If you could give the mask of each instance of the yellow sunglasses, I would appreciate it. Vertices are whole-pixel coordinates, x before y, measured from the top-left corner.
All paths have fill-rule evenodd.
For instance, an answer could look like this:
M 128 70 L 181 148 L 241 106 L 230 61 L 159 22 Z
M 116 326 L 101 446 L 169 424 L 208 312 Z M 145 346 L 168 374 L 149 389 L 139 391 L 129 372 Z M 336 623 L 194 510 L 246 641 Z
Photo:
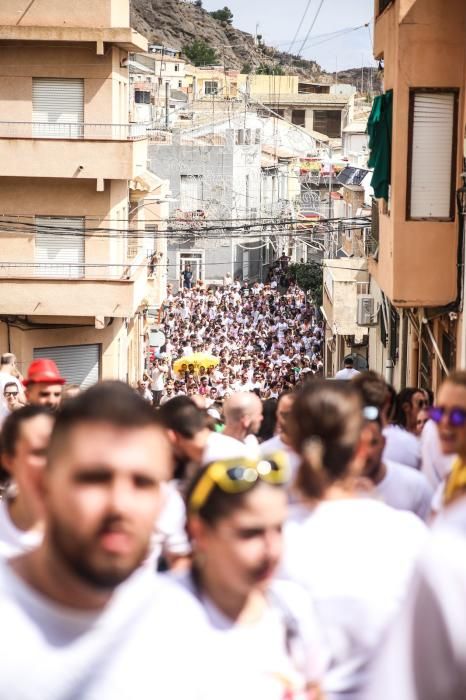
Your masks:
M 218 486 L 224 493 L 235 494 L 245 492 L 254 486 L 259 479 L 273 485 L 284 485 L 289 481 L 290 471 L 285 455 L 278 452 L 259 460 L 255 460 L 243 458 L 213 462 L 207 468 L 192 492 L 188 505 L 188 511 L 197 512 L 203 507 L 214 487 Z

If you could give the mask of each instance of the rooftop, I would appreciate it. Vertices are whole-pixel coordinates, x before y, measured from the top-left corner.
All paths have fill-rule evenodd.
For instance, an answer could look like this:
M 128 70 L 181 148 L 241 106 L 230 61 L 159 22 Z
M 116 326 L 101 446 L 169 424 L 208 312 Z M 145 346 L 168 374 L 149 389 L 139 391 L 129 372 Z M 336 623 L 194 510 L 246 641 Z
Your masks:
M 346 106 L 349 100 L 349 96 L 335 95 L 323 93 L 300 93 L 288 94 L 284 93 L 280 94 L 268 93 L 262 94 L 255 94 L 251 96 L 253 100 L 261 102 L 264 104 L 272 104 L 281 107 L 290 104 L 296 104 L 311 105 L 315 104 L 319 105 Z

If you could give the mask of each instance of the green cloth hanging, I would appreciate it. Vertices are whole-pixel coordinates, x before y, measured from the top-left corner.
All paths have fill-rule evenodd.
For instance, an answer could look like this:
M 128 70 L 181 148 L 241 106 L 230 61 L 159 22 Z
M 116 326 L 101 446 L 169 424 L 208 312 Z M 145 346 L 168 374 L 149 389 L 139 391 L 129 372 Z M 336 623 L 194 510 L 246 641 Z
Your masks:
M 373 168 L 373 174 L 371 182 L 374 192 L 375 198 L 382 198 L 388 201 L 389 186 L 391 181 L 391 158 L 392 124 L 393 91 L 391 90 L 383 94 L 375 97 L 368 123 L 367 130 L 369 137 L 369 143 L 370 155 L 368 163 L 369 167 Z

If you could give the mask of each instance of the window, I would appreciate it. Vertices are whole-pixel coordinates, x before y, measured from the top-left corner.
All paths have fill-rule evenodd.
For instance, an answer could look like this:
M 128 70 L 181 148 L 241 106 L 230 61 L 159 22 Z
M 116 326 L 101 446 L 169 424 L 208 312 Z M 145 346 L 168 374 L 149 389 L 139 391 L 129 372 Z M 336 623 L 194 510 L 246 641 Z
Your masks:
M 135 90 L 134 99 L 135 99 L 135 103 L 140 104 L 150 104 L 150 92 L 148 91 L 139 90 Z
M 178 82 L 178 87 L 181 88 L 182 88 L 182 82 L 180 79 Z
M 301 109 L 293 109 L 292 112 L 292 123 L 299 126 L 304 127 L 305 127 L 305 110 Z
M 175 72 L 179 72 L 179 64 L 174 64 L 174 70 Z
M 314 110 L 314 115 L 313 130 L 329 136 L 331 138 L 337 138 L 341 137 L 341 110 Z
M 180 190 L 180 207 L 183 212 L 192 212 L 203 208 L 203 177 L 200 175 L 181 175 Z
M 407 219 L 435 219 L 452 220 L 455 214 L 454 205 L 455 167 L 457 143 L 458 90 L 441 90 L 413 89 L 410 94 L 409 121 Z
M 164 71 L 166 70 L 166 63 L 164 62 L 162 62 L 161 66 L 161 70 Z
M 73 278 L 79 278 L 84 276 L 85 245 L 84 239 L 85 227 L 83 218 L 79 217 L 62 218 L 40 216 L 35 219 L 36 228 L 35 237 L 35 274 L 40 277 Z
M 33 136 L 43 138 L 83 138 L 84 107 L 84 81 L 80 79 L 33 78 L 32 85 L 32 106 Z
M 217 94 L 218 92 L 218 81 L 205 81 L 205 90 L 204 88 L 205 95 L 210 95 Z

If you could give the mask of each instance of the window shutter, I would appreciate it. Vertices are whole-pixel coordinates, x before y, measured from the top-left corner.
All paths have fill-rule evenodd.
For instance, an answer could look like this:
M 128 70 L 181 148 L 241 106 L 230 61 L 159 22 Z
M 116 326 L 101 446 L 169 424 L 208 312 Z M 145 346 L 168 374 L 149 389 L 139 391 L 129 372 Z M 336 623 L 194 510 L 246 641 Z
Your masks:
M 54 347 L 36 348 L 33 351 L 33 359 L 46 358 L 54 360 L 61 374 L 66 380 L 68 384 L 77 384 L 84 389 L 98 382 L 100 377 L 100 344 L 91 344 L 87 345 L 75 345 Z
M 33 78 L 32 93 L 33 123 L 33 136 L 45 138 L 82 138 L 83 134 L 84 108 L 84 79 Z
M 449 219 L 453 217 L 452 206 L 452 170 L 454 154 L 453 149 L 456 125 L 455 114 L 456 92 L 425 92 L 417 91 L 412 93 L 411 102 L 412 135 L 411 142 L 409 218 L 442 218 Z
M 84 219 L 79 217 L 73 218 L 43 217 L 36 217 L 35 256 L 35 262 L 40 264 L 35 265 L 35 274 L 40 277 L 55 277 L 78 278 L 84 276 L 85 243 L 84 236 L 79 234 L 84 234 Z

